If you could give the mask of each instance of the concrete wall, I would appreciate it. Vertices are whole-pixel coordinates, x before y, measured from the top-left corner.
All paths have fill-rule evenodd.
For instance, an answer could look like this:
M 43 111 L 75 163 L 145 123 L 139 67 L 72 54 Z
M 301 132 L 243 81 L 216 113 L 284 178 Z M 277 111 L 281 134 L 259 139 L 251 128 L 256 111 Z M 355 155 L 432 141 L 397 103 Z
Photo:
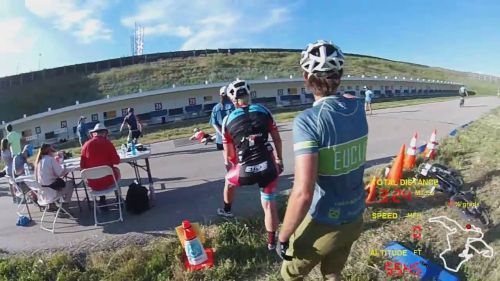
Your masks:
M 77 125 L 80 115 L 87 116 L 87 122 L 97 121 L 106 123 L 112 130 L 117 130 L 121 122 L 122 111 L 132 106 L 137 114 L 143 114 L 162 110 L 166 112 L 157 116 L 144 121 L 148 123 L 162 123 L 188 118 L 205 116 L 208 122 L 207 110 L 203 110 L 205 105 L 210 105 L 219 101 L 218 89 L 222 84 L 212 84 L 187 87 L 180 87 L 176 89 L 165 89 L 106 99 L 41 113 L 11 122 L 17 132 L 24 132 L 27 141 L 32 143 L 36 146 L 47 139 L 45 134 L 55 132 L 49 141 L 56 142 L 63 139 L 70 139 L 77 138 L 72 129 Z M 376 93 L 376 98 L 382 99 L 397 96 L 413 96 L 422 95 L 431 96 L 443 94 L 443 92 L 436 92 L 432 93 L 428 90 L 445 90 L 449 93 L 458 91 L 459 84 L 432 83 L 413 80 L 399 80 L 380 78 L 364 78 L 346 77 L 339 88 L 339 92 L 349 92 L 361 97 L 364 95 L 363 86 L 370 88 Z M 268 107 L 291 106 L 312 103 L 311 98 L 301 79 L 278 79 L 270 80 L 250 81 L 252 96 L 255 100 L 263 99 L 269 102 Z M 190 105 L 201 105 L 201 111 L 188 114 L 184 109 Z M 184 112 L 180 115 L 172 116 L 167 111 L 175 108 L 182 108 Z M 116 117 L 105 116 L 105 112 L 115 111 Z M 6 124 L 2 124 L 0 128 L 4 129 Z M 393 94 L 387 94 L 387 90 Z M 396 90 L 400 91 L 396 95 Z

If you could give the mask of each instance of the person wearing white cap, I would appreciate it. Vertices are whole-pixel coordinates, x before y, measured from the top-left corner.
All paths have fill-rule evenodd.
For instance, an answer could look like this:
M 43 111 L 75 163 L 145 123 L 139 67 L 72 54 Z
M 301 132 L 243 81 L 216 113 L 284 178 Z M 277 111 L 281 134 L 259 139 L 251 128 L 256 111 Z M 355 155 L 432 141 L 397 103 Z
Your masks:
M 233 103 L 227 96 L 226 90 L 227 86 L 221 87 L 219 92 L 220 98 L 220 102 L 213 107 L 211 117 L 209 123 L 213 126 L 216 131 L 216 141 L 217 150 L 223 150 L 222 137 L 222 122 L 225 116 L 229 115 L 235 108 Z
M 120 170 L 114 166 L 120 164 L 120 158 L 114 146 L 108 138 L 108 129 L 103 124 L 99 123 L 89 132 L 92 138 L 85 143 L 82 148 L 80 165 L 81 169 L 86 169 L 105 165 L 113 168 L 115 178 L 117 180 L 121 179 Z M 99 179 L 89 180 L 88 182 L 92 189 L 96 191 L 102 190 L 107 188 L 113 184 L 113 179 L 110 175 Z M 106 200 L 104 196 L 100 197 L 99 205 L 106 205 Z M 106 210 L 107 206 L 102 209 Z

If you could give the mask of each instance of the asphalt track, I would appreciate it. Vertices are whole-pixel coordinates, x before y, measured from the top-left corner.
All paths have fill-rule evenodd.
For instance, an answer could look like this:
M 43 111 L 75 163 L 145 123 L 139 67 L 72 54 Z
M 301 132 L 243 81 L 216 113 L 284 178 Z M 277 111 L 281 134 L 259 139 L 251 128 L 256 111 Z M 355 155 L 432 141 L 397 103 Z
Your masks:
M 82 213 L 76 208 L 71 209 L 78 217 L 76 222 L 68 219 L 60 219 L 54 235 L 38 228 L 41 214 L 37 209 L 32 212 L 36 223 L 29 227 L 17 227 L 15 208 L 5 183 L 0 184 L 0 249 L 11 252 L 66 247 L 77 244 L 81 241 L 101 240 L 111 236 L 122 235 L 131 232 L 163 235 L 170 232 L 185 219 L 206 224 L 220 220 L 215 214 L 216 208 L 222 205 L 223 178 L 225 173 L 221 152 L 212 145 L 193 144 L 186 140 L 179 140 L 152 144 L 152 175 L 155 181 L 156 197 L 156 206 L 142 215 L 131 215 L 124 212 L 124 222 L 95 227 L 92 214 L 84 204 Z M 500 97 L 478 97 L 466 99 L 466 107 L 458 108 L 458 100 L 379 110 L 375 111 L 372 116 L 368 116 L 369 128 L 367 159 L 367 166 L 387 162 L 396 154 L 403 143 L 408 144 L 414 131 L 419 133 L 418 145 L 427 141 L 433 129 L 437 129 L 438 139 L 448 134 L 452 129 L 474 120 L 496 107 L 500 106 Z M 238 189 L 233 207 L 235 215 L 241 217 L 253 214 L 264 215 L 260 208 L 258 187 L 243 187 Z M 281 192 L 291 187 L 293 175 L 293 159 L 291 123 L 286 123 L 279 126 L 284 144 L 284 160 L 285 170 L 280 179 L 279 188 Z M 127 186 L 133 176 L 133 170 L 123 163 L 120 168 L 125 179 L 122 185 Z

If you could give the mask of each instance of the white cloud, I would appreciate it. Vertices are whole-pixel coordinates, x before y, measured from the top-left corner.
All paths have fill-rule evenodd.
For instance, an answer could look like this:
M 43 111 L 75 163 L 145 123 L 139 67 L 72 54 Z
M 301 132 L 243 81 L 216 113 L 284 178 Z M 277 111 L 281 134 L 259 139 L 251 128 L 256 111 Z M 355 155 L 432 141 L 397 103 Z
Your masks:
M 157 25 L 144 27 L 144 35 L 171 35 L 181 37 L 189 37 L 192 33 L 191 28 L 188 26 L 171 26 L 167 24 L 159 24 Z
M 137 23 L 144 27 L 144 35 L 155 36 L 169 36 L 186 38 L 180 49 L 198 49 L 220 47 L 233 47 L 237 44 L 248 43 L 253 36 L 289 20 L 289 9 L 284 7 L 272 7 L 266 10 L 266 6 L 270 6 L 268 2 L 263 0 L 251 1 L 214 0 L 210 1 L 196 0 L 187 1 L 164 0 L 152 0 L 140 2 L 136 13 L 122 18 L 121 22 L 123 26 L 131 28 Z
M 274 8 L 276 9 L 272 9 L 268 16 L 261 22 L 254 27 L 253 28 L 254 31 L 258 32 L 269 28 L 275 25 L 286 22 L 289 18 L 289 12 L 287 8 Z
M 0 54 L 18 54 L 30 50 L 33 46 L 36 39 L 32 36 L 28 36 L 28 30 L 25 19 L 20 17 L 16 17 L 0 21 L 0 38 L 2 38 L 2 42 L 0 45 Z
M 107 40 L 111 39 L 112 30 L 106 27 L 103 21 L 98 18 L 99 12 L 106 7 L 105 1 L 89 0 L 84 1 L 70 0 L 25 0 L 25 7 L 32 13 L 41 18 L 51 20 L 55 27 L 60 30 L 69 32 L 80 40 L 80 42 L 87 44 L 99 40 Z
M 75 31 L 75 34 L 85 43 L 90 43 L 94 41 L 99 39 L 103 39 L 107 40 L 111 39 L 111 35 L 112 31 L 109 29 L 105 28 L 102 22 L 98 20 L 94 19 L 86 20 L 79 30 Z

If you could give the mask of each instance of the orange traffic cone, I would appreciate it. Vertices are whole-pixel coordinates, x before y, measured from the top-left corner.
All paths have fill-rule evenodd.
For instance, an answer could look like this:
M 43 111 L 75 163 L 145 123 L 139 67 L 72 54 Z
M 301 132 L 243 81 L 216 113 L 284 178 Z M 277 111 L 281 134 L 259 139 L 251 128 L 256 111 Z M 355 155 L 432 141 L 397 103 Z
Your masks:
M 184 246 L 185 250 L 184 263 L 187 270 L 198 270 L 211 267 L 213 266 L 213 249 L 204 249 L 202 243 L 197 237 L 195 229 L 187 219 L 182 222 L 182 226 L 184 234 Z
M 416 148 L 417 140 L 417 132 L 415 132 L 411 140 L 410 145 L 407 150 L 407 153 L 405 157 L 404 162 L 403 168 L 406 170 L 410 170 L 414 168 L 415 166 L 416 157 L 417 147 Z
M 430 159 L 433 160 L 437 154 L 437 144 L 438 146 L 437 137 L 437 131 L 435 128 L 432 134 L 429 141 L 423 153 L 423 157 L 426 159 Z
M 390 186 L 391 185 L 398 185 L 402 176 L 404 158 L 405 156 L 405 145 L 403 144 L 398 155 L 394 161 L 389 173 L 386 178 Z
M 376 191 L 376 189 L 378 178 L 379 177 L 373 176 L 369 184 L 369 185 L 366 186 L 365 190 L 366 190 L 368 194 L 366 199 L 365 202 L 366 204 L 370 204 L 375 203 Z

